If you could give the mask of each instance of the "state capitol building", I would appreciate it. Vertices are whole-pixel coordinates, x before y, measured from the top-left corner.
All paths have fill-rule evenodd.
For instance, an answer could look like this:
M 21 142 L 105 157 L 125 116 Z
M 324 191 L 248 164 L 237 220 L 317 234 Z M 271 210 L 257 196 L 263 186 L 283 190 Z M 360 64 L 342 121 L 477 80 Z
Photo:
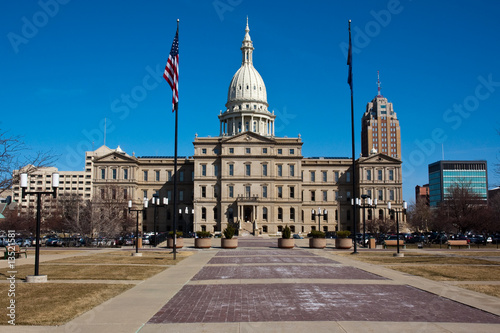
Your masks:
M 323 231 L 352 230 L 352 173 L 356 173 L 357 196 L 364 194 L 378 200 L 377 208 L 366 211 L 366 220 L 390 218 L 387 202 L 398 208 L 402 205 L 402 186 L 400 136 L 399 122 L 390 102 L 379 93 L 368 105 L 362 119 L 362 156 L 356 160 L 354 171 L 351 158 L 319 157 L 303 157 L 301 137 L 276 137 L 274 127 L 276 116 L 270 111 L 264 81 L 253 65 L 253 46 L 247 21 L 242 47 L 242 63 L 230 82 L 224 111 L 217 115 L 220 123 L 218 137 L 194 137 L 194 152 L 192 156 L 178 158 L 177 170 L 174 170 L 174 158 L 153 156 L 138 157 L 128 155 L 119 148 L 113 149 L 103 146 L 94 151 L 86 152 L 85 171 L 60 171 L 61 181 L 59 193 L 76 193 L 87 200 L 110 195 L 126 200 L 133 200 L 139 207 L 145 198 L 156 196 L 169 198 L 169 206 L 158 210 L 156 228 L 159 232 L 173 230 L 173 177 L 177 177 L 178 229 L 184 231 L 222 231 L 229 223 L 238 229 L 240 234 L 275 234 L 288 225 L 293 233 L 305 233 L 319 229 Z M 142 232 L 153 231 L 154 208 L 151 204 L 142 216 Z M 36 187 L 40 178 L 48 177 L 56 168 L 45 168 L 31 174 L 31 187 Z M 25 208 L 33 203 L 33 198 L 21 199 L 18 185 L 13 187 L 13 198 Z M 361 214 L 356 214 L 358 226 Z

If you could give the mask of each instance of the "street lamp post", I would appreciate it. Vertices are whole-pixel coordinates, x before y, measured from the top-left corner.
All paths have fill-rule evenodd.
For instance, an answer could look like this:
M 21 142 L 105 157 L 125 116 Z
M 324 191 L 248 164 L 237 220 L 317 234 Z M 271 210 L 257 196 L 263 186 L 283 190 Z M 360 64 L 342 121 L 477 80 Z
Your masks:
M 360 196 L 363 200 L 363 204 L 359 206 L 362 208 L 363 208 L 363 246 L 366 246 L 366 242 L 365 238 L 366 232 L 366 227 L 365 212 L 366 208 L 376 208 L 377 204 L 377 199 L 375 199 L 372 201 L 371 197 L 368 195 L 364 194 Z M 368 204 L 366 204 L 366 201 L 368 201 Z M 359 202 L 361 201 L 360 199 Z
M 358 198 L 352 198 L 351 200 L 351 204 L 353 207 L 353 234 L 354 252 L 353 250 L 352 254 L 358 254 L 357 249 L 357 243 L 356 236 L 357 238 L 356 231 L 356 223 L 355 219 L 356 213 L 355 215 L 356 206 L 359 206 L 360 202 L 360 199 Z
M 153 217 L 154 223 L 154 227 L 153 225 L 154 233 L 154 247 L 158 246 L 157 245 L 157 232 L 156 228 L 157 214 L 157 207 L 166 207 L 168 204 L 168 198 L 163 197 L 162 201 L 160 203 L 160 198 L 156 195 L 154 195 L 151 201 L 153 206 L 154 206 L 154 219 Z
M 317 214 L 316 213 L 314 209 L 312 209 L 312 213 L 313 215 L 318 215 L 318 230 L 321 231 L 321 216 L 326 216 L 327 214 L 327 210 L 325 209 L 322 210 L 320 207 L 318 207 Z
M 39 275 L 39 265 L 40 243 L 41 216 L 41 195 L 52 195 L 55 199 L 57 196 L 57 189 L 59 186 L 59 173 L 52 173 L 52 191 L 26 191 L 28 184 L 28 173 L 20 173 L 20 186 L 22 189 L 22 196 L 23 200 L 26 194 L 35 194 L 37 197 L 37 203 L 36 226 L 36 238 L 35 261 L 35 269 L 33 277 L 27 276 L 26 282 L 47 282 L 47 275 Z
M 141 255 L 143 254 L 138 252 L 139 237 L 139 212 L 143 212 L 148 206 L 148 199 L 144 197 L 143 204 L 143 208 L 141 209 L 132 209 L 132 200 L 129 200 L 128 205 L 128 209 L 129 213 L 132 212 L 136 212 L 136 226 L 135 241 L 136 249 L 135 253 L 131 254 L 134 256 L 143 256 Z
M 184 214 L 185 216 L 189 216 L 189 214 L 190 212 L 188 207 L 185 207 Z M 183 209 L 179 208 L 179 215 L 182 215 L 182 210 Z M 191 209 L 191 215 L 194 216 L 194 209 Z M 195 233 L 194 226 L 193 228 L 193 234 Z M 186 228 L 187 230 L 187 226 L 186 224 Z
M 400 257 L 404 256 L 404 254 L 400 254 L 400 249 L 399 245 L 400 241 L 399 236 L 399 220 L 398 218 L 400 210 L 396 209 L 397 208 L 392 209 L 391 202 L 387 202 L 387 207 L 390 213 L 395 213 L 396 217 L 396 228 L 397 248 L 397 253 L 393 255 L 396 256 Z M 403 201 L 403 209 L 400 211 L 404 214 L 406 212 L 407 206 L 407 202 L 405 201 Z

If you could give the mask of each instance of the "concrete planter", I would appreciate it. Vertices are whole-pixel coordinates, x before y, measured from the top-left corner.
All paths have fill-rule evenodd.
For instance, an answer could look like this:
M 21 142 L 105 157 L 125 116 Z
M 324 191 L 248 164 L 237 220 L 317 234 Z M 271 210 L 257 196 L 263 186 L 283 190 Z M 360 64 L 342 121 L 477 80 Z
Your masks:
M 278 247 L 281 248 L 289 249 L 294 248 L 295 244 L 294 243 L 294 239 L 292 238 L 287 239 L 281 238 L 279 238 L 278 241 Z
M 224 238 L 221 239 L 221 247 L 225 249 L 233 249 L 237 248 L 238 244 L 238 239 L 234 237 L 230 239 Z
M 182 238 L 177 238 L 176 241 L 176 249 L 182 248 L 184 245 L 184 239 Z M 167 247 L 169 248 L 173 248 L 173 238 L 168 238 L 167 241 Z
M 326 238 L 310 238 L 309 241 L 309 247 L 312 248 L 322 249 L 326 247 Z
M 352 239 L 350 238 L 337 238 L 336 241 L 336 248 L 339 249 L 349 249 L 352 247 L 353 243 Z
M 210 248 L 211 246 L 211 238 L 195 238 L 195 247 L 198 248 Z

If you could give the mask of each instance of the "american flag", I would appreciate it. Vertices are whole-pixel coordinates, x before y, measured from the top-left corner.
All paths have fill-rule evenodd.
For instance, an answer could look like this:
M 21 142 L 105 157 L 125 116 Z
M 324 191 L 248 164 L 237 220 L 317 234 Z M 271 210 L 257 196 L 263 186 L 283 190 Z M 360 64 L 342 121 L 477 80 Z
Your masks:
M 179 56 L 178 51 L 179 53 L 178 36 L 178 28 L 173 41 L 170 53 L 165 69 L 163 76 L 170 86 L 172 90 L 172 102 L 173 112 L 177 110 L 178 102 L 179 98 L 178 97 L 178 85 L 179 67 L 178 69 L 179 63 Z

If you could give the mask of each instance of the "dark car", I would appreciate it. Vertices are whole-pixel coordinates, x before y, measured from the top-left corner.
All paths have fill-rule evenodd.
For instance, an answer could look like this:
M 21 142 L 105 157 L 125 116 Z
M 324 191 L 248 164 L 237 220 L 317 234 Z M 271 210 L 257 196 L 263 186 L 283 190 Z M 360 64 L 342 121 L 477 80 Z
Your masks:
M 58 241 L 60 240 L 56 237 L 50 237 L 45 241 L 45 245 L 48 246 L 58 246 Z
M 298 234 L 293 234 L 293 238 L 296 239 L 303 239 L 303 237 Z

